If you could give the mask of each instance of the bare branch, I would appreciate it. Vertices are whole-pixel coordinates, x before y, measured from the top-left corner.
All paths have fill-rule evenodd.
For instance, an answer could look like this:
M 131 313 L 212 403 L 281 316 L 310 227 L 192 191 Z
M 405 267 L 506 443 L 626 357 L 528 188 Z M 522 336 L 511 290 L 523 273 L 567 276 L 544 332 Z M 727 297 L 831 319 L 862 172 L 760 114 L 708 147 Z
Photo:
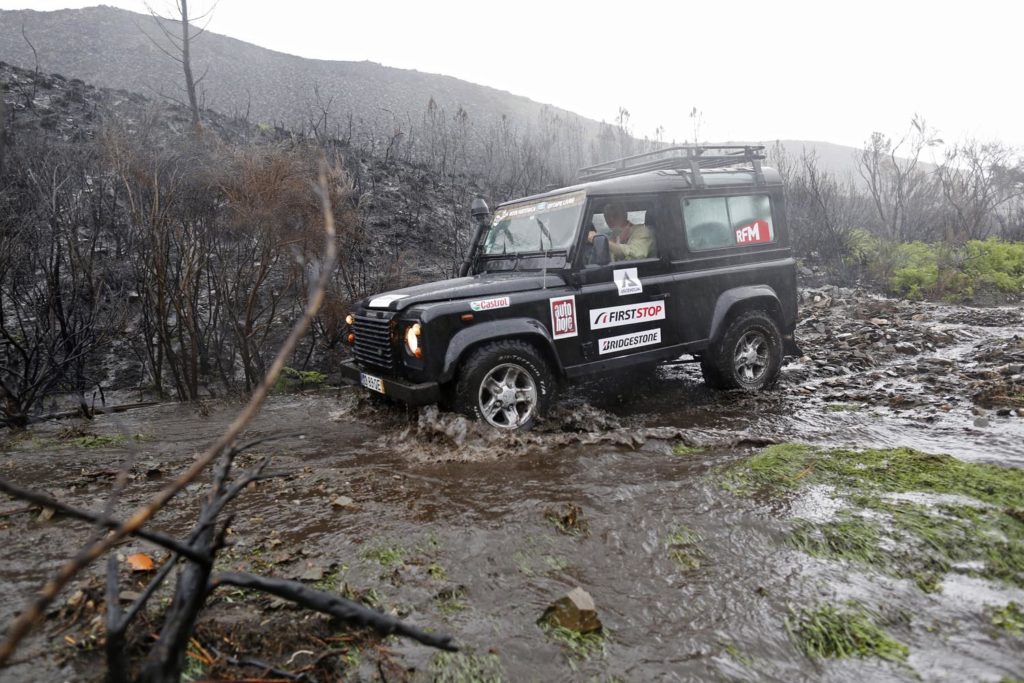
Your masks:
M 357 603 L 326 592 L 314 589 L 298 581 L 270 578 L 239 572 L 227 572 L 215 576 L 211 581 L 211 591 L 222 585 L 230 585 L 256 590 L 289 600 L 303 606 L 332 616 L 350 624 L 370 627 L 383 635 L 397 634 L 407 637 L 429 646 L 454 652 L 459 650 L 452 642 L 451 636 L 430 634 L 388 615 L 367 608 Z
M 117 520 L 90 511 L 79 509 L 40 493 L 19 487 L 3 479 L 0 479 L 0 491 L 18 499 L 26 501 L 47 508 L 51 508 L 70 517 L 99 525 L 112 530 L 120 528 L 122 523 Z M 163 534 L 142 529 L 131 532 L 131 534 L 201 563 L 208 563 L 209 559 L 205 554 L 195 551 L 191 547 Z

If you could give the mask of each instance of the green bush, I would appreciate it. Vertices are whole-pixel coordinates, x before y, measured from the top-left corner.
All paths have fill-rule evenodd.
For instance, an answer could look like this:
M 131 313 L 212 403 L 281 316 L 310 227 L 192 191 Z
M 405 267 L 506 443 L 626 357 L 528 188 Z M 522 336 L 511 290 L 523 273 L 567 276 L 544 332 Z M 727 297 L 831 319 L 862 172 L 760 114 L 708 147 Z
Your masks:
M 914 299 L 930 298 L 957 301 L 968 300 L 981 293 L 995 293 L 1017 295 L 1024 293 L 1024 242 L 1010 242 L 995 238 L 970 241 L 962 245 L 917 242 L 893 243 L 861 230 L 855 230 L 851 239 L 853 252 L 864 268 L 892 294 Z
M 299 390 L 312 387 L 317 388 L 323 385 L 326 381 L 326 375 L 315 370 L 307 371 L 298 370 L 290 367 L 284 367 L 274 386 L 274 390 L 279 393 Z

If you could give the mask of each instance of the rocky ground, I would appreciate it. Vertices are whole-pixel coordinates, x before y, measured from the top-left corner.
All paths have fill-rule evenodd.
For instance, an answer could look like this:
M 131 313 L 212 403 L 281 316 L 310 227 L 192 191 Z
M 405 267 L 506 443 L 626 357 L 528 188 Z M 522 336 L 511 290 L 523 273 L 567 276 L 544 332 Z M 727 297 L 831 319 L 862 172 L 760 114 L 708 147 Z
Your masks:
M 977 426 L 987 426 L 990 417 L 1024 416 L 1024 339 L 1019 330 L 1024 323 L 1024 311 L 1019 307 L 972 308 L 884 298 L 834 286 L 801 291 L 802 313 L 796 335 L 805 352 L 797 368 L 790 371 L 790 380 L 818 380 L 818 386 L 794 387 L 793 392 L 816 395 L 837 405 L 844 403 L 884 405 L 897 410 L 911 408 L 922 409 L 930 415 L 951 410 L 955 406 L 968 406 L 978 417 Z

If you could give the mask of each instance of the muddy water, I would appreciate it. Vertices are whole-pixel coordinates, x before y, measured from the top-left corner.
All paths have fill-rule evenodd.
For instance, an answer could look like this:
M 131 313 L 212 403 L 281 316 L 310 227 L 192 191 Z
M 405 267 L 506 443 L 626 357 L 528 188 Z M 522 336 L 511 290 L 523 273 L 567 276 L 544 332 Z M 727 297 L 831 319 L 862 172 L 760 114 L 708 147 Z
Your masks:
M 237 501 L 228 563 L 319 583 L 364 594 L 421 626 L 452 633 L 467 652 L 497 654 L 508 680 L 918 680 L 994 680 L 1024 673 L 1021 638 L 993 635 L 984 606 L 1024 600 L 1022 592 L 978 580 L 949 577 L 940 594 L 925 595 L 908 583 L 799 554 L 782 543 L 789 517 L 817 515 L 813 496 L 798 510 L 773 502 L 738 498 L 720 489 L 717 470 L 750 455 L 761 440 L 796 440 L 848 446 L 906 446 L 1016 466 L 1024 462 L 1024 418 L 990 416 L 981 428 L 968 397 L 898 410 L 885 401 L 851 400 L 843 410 L 832 410 L 837 395 L 880 396 L 929 391 L 925 381 L 900 366 L 920 360 L 901 356 L 884 359 L 871 373 L 838 374 L 817 372 L 808 358 L 786 368 L 778 389 L 756 398 L 710 392 L 690 365 L 672 366 L 625 382 L 599 381 L 564 394 L 555 415 L 543 428 L 529 435 L 502 435 L 431 409 L 414 413 L 368 400 L 355 390 L 273 398 L 248 437 L 299 431 L 305 435 L 259 446 L 243 462 L 271 453 L 277 478 L 263 483 Z M 115 470 L 127 463 L 134 478 L 119 507 L 124 511 L 156 490 L 222 429 L 238 406 L 215 403 L 206 407 L 167 405 L 97 419 L 91 433 L 131 435 L 126 443 L 84 451 L 56 438 L 67 424 L 41 425 L 26 439 L 11 444 L 0 462 L 0 475 L 94 508 L 101 505 Z M 787 607 L 834 603 L 853 598 L 880 612 L 894 636 L 911 647 L 906 666 L 858 659 L 812 663 L 797 652 L 783 628 Z M 7 550 L 0 564 L 0 619 L 8 619 L 44 578 L 89 532 L 68 522 L 42 524 L 23 514 L 0 521 L 0 540 Z M 535 625 L 546 605 L 577 585 L 592 593 L 607 632 L 603 652 L 578 658 Z M 58 666 L 46 630 L 25 646 L 23 663 L 0 673 L 2 680 L 96 677 L 74 662 Z M 958 340 L 934 352 L 969 369 L 979 343 L 1024 333 L 1017 317 L 1008 325 L 944 324 Z M 187 528 L 201 489 L 195 486 L 158 519 L 157 527 L 175 532 Z M 390 646 L 396 659 L 426 680 L 432 651 L 399 641 Z M 697 533 L 696 566 L 683 566 L 671 557 L 671 536 L 682 527 Z M 566 536 L 545 517 L 572 504 L 580 506 L 588 533 Z M 679 442 L 703 447 L 695 455 L 673 455 Z M 368 655 L 357 676 L 376 677 Z M 146 547 L 133 541 L 122 552 Z M 385 566 L 382 556 L 401 558 Z

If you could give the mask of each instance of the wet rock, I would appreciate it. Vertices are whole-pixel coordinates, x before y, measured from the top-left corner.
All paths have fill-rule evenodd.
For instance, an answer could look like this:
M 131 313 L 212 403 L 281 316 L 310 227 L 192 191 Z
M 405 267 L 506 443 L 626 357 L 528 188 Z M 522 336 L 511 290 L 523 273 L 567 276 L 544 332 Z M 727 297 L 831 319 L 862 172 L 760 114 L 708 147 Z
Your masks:
M 894 345 L 895 352 L 910 355 L 915 355 L 920 353 L 920 350 L 915 345 L 908 342 L 899 342 Z
M 331 506 L 336 509 L 342 509 L 350 511 L 356 511 L 359 509 L 351 497 L 339 495 L 331 499 Z
M 325 569 L 320 563 L 312 561 L 307 561 L 306 565 L 302 568 L 300 573 L 298 574 L 298 578 L 303 581 L 312 581 L 314 582 L 322 580 L 325 574 Z
M 546 610 L 541 618 L 542 622 L 552 626 L 557 626 L 581 633 L 601 632 L 602 625 L 597 615 L 596 609 L 592 596 L 580 587 L 576 587 L 563 597 L 555 602 Z
M 990 421 L 985 417 L 979 416 L 974 419 L 973 423 L 975 427 L 982 428 L 986 428 L 990 426 Z

